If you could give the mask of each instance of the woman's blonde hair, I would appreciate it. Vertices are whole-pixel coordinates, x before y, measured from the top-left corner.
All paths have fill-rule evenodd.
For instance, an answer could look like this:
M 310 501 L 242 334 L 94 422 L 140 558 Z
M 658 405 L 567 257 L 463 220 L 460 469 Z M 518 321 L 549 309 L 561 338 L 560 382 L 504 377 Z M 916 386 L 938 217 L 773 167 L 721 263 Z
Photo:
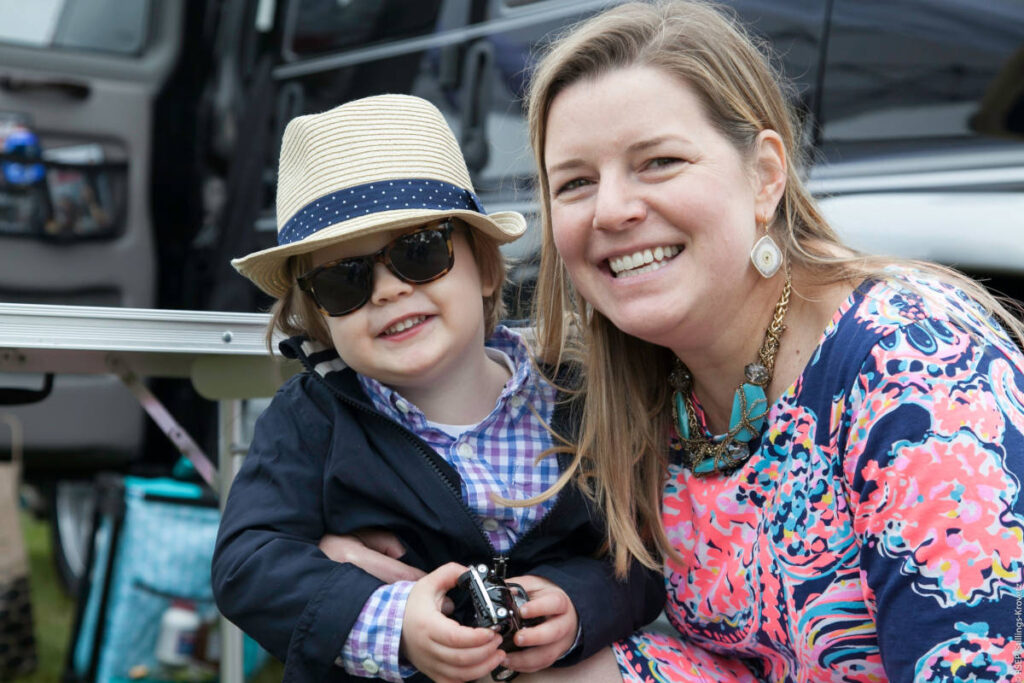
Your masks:
M 632 3 L 614 7 L 582 23 L 552 43 L 532 77 L 528 105 L 530 137 L 538 168 L 543 248 L 534 305 L 540 356 L 550 361 L 577 360 L 583 364 L 583 388 L 586 398 L 574 467 L 583 488 L 602 506 L 608 525 L 608 539 L 618 573 L 624 573 L 632 556 L 651 567 L 660 566 L 659 555 L 678 558 L 661 525 L 660 509 L 671 415 L 668 376 L 674 360 L 672 352 L 621 332 L 576 292 L 553 243 L 549 186 L 544 158 L 548 112 L 555 97 L 567 87 L 623 67 L 654 67 L 678 79 L 698 96 L 711 123 L 748 159 L 759 133 L 769 128 L 780 134 L 788 157 L 786 188 L 769 228 L 791 267 L 815 283 L 854 282 L 869 276 L 884 277 L 883 269 L 898 261 L 854 252 L 844 246 L 826 222 L 802 180 L 803 163 L 799 123 L 787 99 L 788 87 L 772 64 L 763 43 L 752 37 L 727 10 L 701 0 L 670 0 L 651 4 Z M 903 261 L 963 288 L 1024 341 L 1024 327 L 983 288 L 956 272 L 931 264 Z
M 333 344 L 326 322 L 311 297 L 298 287 L 296 280 L 299 276 L 312 268 L 312 257 L 308 254 L 290 257 L 286 267 L 291 284 L 287 292 L 273 304 L 266 337 L 267 346 L 271 349 L 275 332 L 279 332 L 286 337 L 303 336 L 329 347 Z M 458 230 L 466 239 L 481 277 L 494 283 L 495 287 L 491 295 L 483 297 L 483 307 L 486 338 L 490 337 L 498 323 L 506 316 L 502 294 L 506 279 L 507 267 L 497 242 L 467 226 Z

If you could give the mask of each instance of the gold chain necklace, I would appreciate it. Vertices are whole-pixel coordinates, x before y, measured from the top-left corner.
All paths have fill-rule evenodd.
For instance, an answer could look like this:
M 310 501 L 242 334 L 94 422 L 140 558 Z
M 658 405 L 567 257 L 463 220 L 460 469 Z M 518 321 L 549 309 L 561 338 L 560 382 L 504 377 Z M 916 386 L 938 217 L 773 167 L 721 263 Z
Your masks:
M 766 391 L 772 380 L 781 337 L 786 328 L 783 322 L 788 309 L 791 292 L 791 279 L 787 268 L 784 287 L 758 353 L 758 360 L 745 366 L 745 381 L 735 391 L 729 430 L 723 435 L 708 437 L 698 421 L 693 400 L 693 378 L 687 367 L 677 358 L 675 367 L 670 375 L 670 382 L 675 389 L 672 400 L 673 422 L 683 447 L 684 457 L 690 469 L 698 476 L 735 469 L 750 457 L 749 442 L 760 435 L 769 409 Z M 685 413 L 685 422 L 680 413 Z

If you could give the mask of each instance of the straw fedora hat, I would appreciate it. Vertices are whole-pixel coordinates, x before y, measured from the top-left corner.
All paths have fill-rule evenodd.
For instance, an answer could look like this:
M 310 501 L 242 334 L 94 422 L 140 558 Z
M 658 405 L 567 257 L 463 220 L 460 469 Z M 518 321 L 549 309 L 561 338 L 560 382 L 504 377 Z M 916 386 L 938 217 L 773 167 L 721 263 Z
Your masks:
M 292 285 L 285 268 L 288 258 L 346 240 L 385 231 L 414 226 L 449 216 L 459 218 L 501 244 L 516 240 L 527 229 L 524 217 L 516 212 L 499 212 L 488 215 L 475 195 L 461 150 L 442 113 L 425 99 L 389 93 L 353 101 L 322 113 L 297 117 L 289 122 L 283 135 L 278 173 L 277 208 L 278 245 L 231 261 L 236 270 L 273 297 L 282 297 Z

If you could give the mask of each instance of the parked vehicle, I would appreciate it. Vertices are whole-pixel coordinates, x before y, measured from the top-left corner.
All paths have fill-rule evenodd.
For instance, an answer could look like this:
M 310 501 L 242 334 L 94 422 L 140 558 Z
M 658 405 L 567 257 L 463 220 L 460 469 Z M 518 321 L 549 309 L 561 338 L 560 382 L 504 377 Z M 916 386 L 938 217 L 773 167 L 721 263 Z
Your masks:
M 184 2 L 130 2 L 90 0 L 86 2 L 3 3 L 0 21 L 0 137 L 5 138 L 0 197 L 0 299 L 6 302 L 144 307 L 156 307 L 175 298 L 166 294 L 168 283 L 179 277 L 191 222 L 183 217 L 189 194 L 186 168 L 167 166 L 184 163 L 184 157 L 168 158 L 167 148 L 192 145 L 193 116 L 182 116 L 178 125 L 168 125 L 171 114 L 160 104 L 175 91 L 189 48 L 183 41 L 187 20 Z M 21 420 L 26 440 L 26 478 L 47 494 L 54 524 L 58 566 L 71 578 L 84 568 L 84 541 L 91 517 L 91 489 L 82 478 L 102 468 L 120 468 L 140 459 L 148 431 L 142 410 L 117 379 L 56 376 L 52 393 L 43 401 L 28 406 L 3 406 Z M 35 390 L 45 385 L 40 376 L 0 376 L 0 385 Z M 11 148 L 11 133 L 35 136 L 36 145 Z M 36 175 L 18 179 L 7 172 L 13 165 L 39 169 Z M 8 450 L 8 434 L 0 432 L 0 453 Z
M 0 24 L 0 137 L 9 142 L 0 159 L 0 301 L 252 311 L 270 303 L 228 267 L 229 258 L 273 244 L 275 172 L 280 135 L 289 118 L 383 91 L 411 93 L 431 100 L 445 113 L 465 149 L 478 194 L 488 210 L 516 209 L 537 220 L 523 104 L 532 56 L 549 35 L 611 4 L 609 0 L 190 0 L 56 0 L 46 3 L 3 3 Z M 793 81 L 806 137 L 816 156 L 808 178 L 830 219 L 853 245 L 876 251 L 933 259 L 959 267 L 1014 298 L 1024 297 L 1024 5 L 1016 0 L 728 0 L 742 19 L 774 46 L 782 69 Z M 58 376 L 51 397 L 35 405 L 11 408 L 23 420 L 29 449 L 27 476 L 54 491 L 58 554 L 71 576 L 83 566 L 76 550 L 90 490 L 73 482 L 99 469 L 168 464 L 174 455 L 118 382 Z M 168 381 L 153 388 L 198 440 L 211 449 L 213 409 L 183 385 Z M 526 315 L 539 242 L 536 229 L 506 251 L 516 261 L 508 300 L 515 315 Z M 43 386 L 40 377 L 1 378 L 28 388 Z

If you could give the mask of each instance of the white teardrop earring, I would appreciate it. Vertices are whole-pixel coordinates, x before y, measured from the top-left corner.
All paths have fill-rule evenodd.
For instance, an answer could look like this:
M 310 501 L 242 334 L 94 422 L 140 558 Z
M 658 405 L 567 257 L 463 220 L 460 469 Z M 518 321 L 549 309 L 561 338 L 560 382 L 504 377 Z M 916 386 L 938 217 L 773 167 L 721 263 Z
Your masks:
M 768 220 L 758 219 L 758 227 L 764 226 L 765 234 L 755 244 L 750 253 L 750 259 L 753 265 L 762 276 L 767 279 L 773 277 L 778 271 L 782 264 L 783 256 L 778 246 L 767 231 Z

